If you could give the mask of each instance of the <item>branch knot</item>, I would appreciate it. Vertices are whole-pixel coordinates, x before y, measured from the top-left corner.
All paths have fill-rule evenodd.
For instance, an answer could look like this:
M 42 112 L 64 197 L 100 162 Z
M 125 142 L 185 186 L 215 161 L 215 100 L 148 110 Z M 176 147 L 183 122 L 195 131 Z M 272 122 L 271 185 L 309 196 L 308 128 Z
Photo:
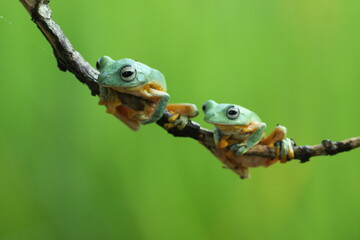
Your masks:
M 324 147 L 325 151 L 326 154 L 328 155 L 332 155 L 336 154 L 337 150 L 337 146 L 329 139 L 327 139 L 322 141 L 322 146 Z

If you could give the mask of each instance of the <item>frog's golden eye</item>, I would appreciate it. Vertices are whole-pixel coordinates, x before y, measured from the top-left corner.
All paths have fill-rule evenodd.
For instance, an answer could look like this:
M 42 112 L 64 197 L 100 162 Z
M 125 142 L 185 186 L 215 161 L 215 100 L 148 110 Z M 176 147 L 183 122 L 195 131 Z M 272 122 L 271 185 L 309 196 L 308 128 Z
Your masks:
M 240 111 L 238 107 L 234 106 L 230 106 L 226 111 L 226 115 L 228 119 L 233 120 L 237 119 L 239 117 L 240 113 Z
M 120 72 L 120 75 L 121 79 L 128 82 L 134 80 L 136 76 L 136 70 L 133 66 L 129 65 L 124 67 L 123 67 Z

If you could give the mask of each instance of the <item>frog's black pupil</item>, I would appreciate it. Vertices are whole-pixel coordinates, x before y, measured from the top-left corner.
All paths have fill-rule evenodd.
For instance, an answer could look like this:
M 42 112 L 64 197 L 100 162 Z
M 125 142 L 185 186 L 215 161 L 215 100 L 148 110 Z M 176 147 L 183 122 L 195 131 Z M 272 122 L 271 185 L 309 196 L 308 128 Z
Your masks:
M 227 113 L 230 115 L 236 115 L 237 113 L 237 111 L 233 110 L 231 110 Z
M 122 76 L 125 78 L 129 77 L 135 72 L 131 71 L 124 71 L 123 73 L 122 71 Z
M 96 63 L 96 67 L 99 71 L 100 67 L 100 64 L 98 60 Z
M 202 106 L 202 110 L 205 111 L 206 111 L 206 105 L 205 104 Z

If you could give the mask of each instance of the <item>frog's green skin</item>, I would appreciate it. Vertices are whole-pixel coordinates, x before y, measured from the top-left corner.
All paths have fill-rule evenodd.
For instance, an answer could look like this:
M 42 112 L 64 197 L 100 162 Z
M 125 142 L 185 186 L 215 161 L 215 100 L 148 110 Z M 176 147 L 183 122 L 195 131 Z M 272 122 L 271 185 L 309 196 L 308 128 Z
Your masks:
M 170 95 L 166 91 L 166 83 L 163 74 L 159 71 L 144 64 L 131 59 L 123 59 L 115 61 L 109 57 L 105 56 L 98 60 L 97 67 L 100 72 L 97 81 L 100 86 L 100 104 L 106 105 L 109 113 L 112 113 L 134 130 L 138 129 L 140 124 L 147 124 L 157 121 L 161 117 L 165 110 Z M 118 96 L 119 93 L 130 94 L 139 97 L 136 101 L 141 101 L 145 108 L 141 111 L 134 111 L 122 105 L 120 98 Z
M 215 155 L 242 178 L 248 178 L 249 174 L 248 167 L 269 166 L 278 161 L 285 162 L 289 159 L 294 157 L 291 140 L 286 137 L 286 128 L 282 126 L 278 125 L 275 129 L 269 136 L 265 138 L 265 134 L 266 124 L 261 121 L 257 114 L 243 107 L 233 104 L 219 104 L 212 100 L 210 100 L 203 104 L 203 110 L 205 114 L 205 121 L 215 125 L 214 134 L 214 138 L 216 149 Z M 275 159 L 270 159 L 254 156 L 243 155 L 250 148 L 257 144 L 266 145 L 270 147 L 275 147 Z
M 231 104 L 217 104 L 214 100 L 209 100 L 203 105 L 203 109 L 205 113 L 205 117 L 204 120 L 215 125 L 214 136 L 215 143 L 218 144 L 221 137 L 225 135 L 229 136 L 232 135 L 236 139 L 237 139 L 243 142 L 237 146 L 236 150 L 236 154 L 240 155 L 246 152 L 250 148 L 258 143 L 263 137 L 264 132 L 266 128 L 266 124 L 262 122 L 257 114 L 243 107 L 237 105 Z M 250 126 L 253 123 L 257 123 L 253 132 L 249 133 L 244 127 Z M 238 111 L 239 115 L 236 117 L 230 115 L 231 111 Z M 228 126 L 244 126 L 239 128 L 233 127 L 225 127 Z

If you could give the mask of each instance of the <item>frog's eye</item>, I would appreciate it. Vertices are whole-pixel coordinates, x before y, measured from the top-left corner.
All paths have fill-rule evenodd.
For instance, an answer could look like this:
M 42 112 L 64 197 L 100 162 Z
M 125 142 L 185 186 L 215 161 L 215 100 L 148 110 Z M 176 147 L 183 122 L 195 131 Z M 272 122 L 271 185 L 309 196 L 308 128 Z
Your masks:
M 121 79 L 128 82 L 134 80 L 136 76 L 136 71 L 134 67 L 130 65 L 128 66 L 126 66 L 121 69 L 120 74 Z
M 238 107 L 234 106 L 230 106 L 226 111 L 226 115 L 228 119 L 233 120 L 238 118 L 240 114 L 240 109 L 239 111 Z
M 101 58 L 97 60 L 96 65 L 96 69 L 99 70 L 100 70 L 100 62 Z

